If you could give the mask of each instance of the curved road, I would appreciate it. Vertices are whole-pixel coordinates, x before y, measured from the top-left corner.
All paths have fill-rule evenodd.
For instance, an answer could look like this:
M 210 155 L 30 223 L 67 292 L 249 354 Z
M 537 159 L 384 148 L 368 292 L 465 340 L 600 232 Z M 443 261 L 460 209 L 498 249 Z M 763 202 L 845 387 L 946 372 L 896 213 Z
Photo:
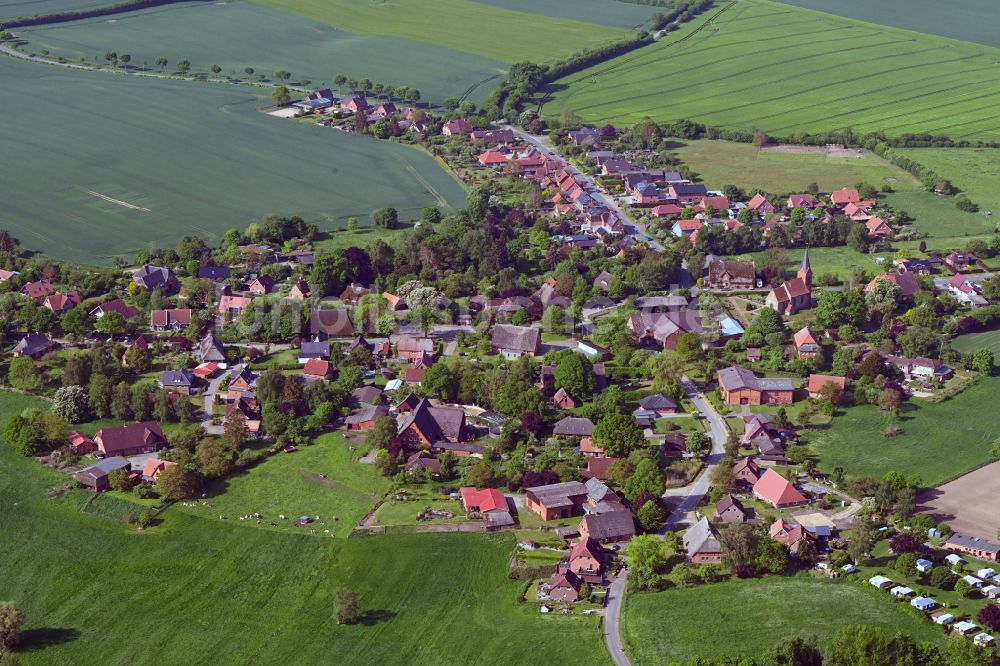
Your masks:
M 686 397 L 690 399 L 701 416 L 708 422 L 712 446 L 707 465 L 695 481 L 681 488 L 669 489 L 663 495 L 663 499 L 683 497 L 679 505 L 669 516 L 659 532 L 661 536 L 668 531 L 685 525 L 689 514 L 696 509 L 710 489 L 710 475 L 724 455 L 725 445 L 729 435 L 729 430 L 723 418 L 714 407 L 692 382 L 685 377 L 682 382 Z M 620 633 L 620 619 L 622 604 L 627 586 L 628 571 L 626 567 L 617 577 L 612 578 L 608 588 L 604 630 L 606 646 L 616 666 L 632 666 L 622 644 Z

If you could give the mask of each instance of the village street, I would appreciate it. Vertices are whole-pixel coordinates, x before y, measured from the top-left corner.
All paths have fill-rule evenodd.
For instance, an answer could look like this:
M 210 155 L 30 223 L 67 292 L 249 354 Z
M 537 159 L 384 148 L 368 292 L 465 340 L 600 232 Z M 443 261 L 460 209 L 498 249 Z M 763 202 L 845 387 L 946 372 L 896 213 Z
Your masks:
M 645 226 L 637 223 L 615 202 L 613 198 L 605 193 L 590 176 L 582 172 L 567 161 L 566 171 L 575 177 L 583 179 L 587 185 L 586 189 L 589 194 L 620 216 L 626 224 L 632 226 L 634 230 L 632 234 L 637 241 L 646 242 L 653 251 L 662 252 L 664 248 L 656 241 L 648 236 Z M 560 159 L 564 159 L 544 143 L 544 137 L 529 134 L 513 126 L 506 125 L 502 128 L 510 130 L 517 136 L 547 156 Z

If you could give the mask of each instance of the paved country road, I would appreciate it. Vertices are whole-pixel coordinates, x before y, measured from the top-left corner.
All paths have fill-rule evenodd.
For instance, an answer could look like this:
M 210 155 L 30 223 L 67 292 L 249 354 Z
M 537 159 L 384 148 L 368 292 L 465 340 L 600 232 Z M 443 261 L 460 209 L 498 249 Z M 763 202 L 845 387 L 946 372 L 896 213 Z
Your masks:
M 627 586 L 628 568 L 623 568 L 617 576 L 613 577 L 607 591 L 607 608 L 604 625 L 604 631 L 607 647 L 616 666 L 630 666 L 630 662 L 621 642 L 620 631 L 620 622 L 621 608 Z

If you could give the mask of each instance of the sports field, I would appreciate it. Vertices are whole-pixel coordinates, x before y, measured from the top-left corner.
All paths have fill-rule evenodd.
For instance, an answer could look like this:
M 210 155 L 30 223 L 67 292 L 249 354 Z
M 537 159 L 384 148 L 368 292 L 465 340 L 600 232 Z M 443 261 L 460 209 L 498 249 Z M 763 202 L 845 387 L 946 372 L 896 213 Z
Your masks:
M 507 63 L 421 41 L 344 32 L 318 21 L 243 0 L 218 3 L 184 3 L 108 17 L 17 30 L 19 37 L 28 42 L 22 49 L 37 53 L 44 50 L 75 63 L 84 58 L 104 64 L 103 55 L 108 50 L 131 54 L 132 65 L 156 69 L 155 60 L 162 55 L 173 64 L 186 58 L 193 73 L 209 73 L 212 65 L 220 65 L 223 75 L 244 79 L 246 66 L 269 78 L 278 70 L 290 71 L 295 80 L 310 79 L 314 86 L 332 85 L 334 76 L 341 73 L 351 78 L 419 88 L 423 99 L 438 102 L 471 91 L 469 98 L 478 103 L 485 99 L 506 72 Z M 258 48 L 262 40 L 270 44 L 268 49 Z
M 167 510 L 153 528 L 140 533 L 112 519 L 124 499 L 104 498 L 82 511 L 91 494 L 81 490 L 50 500 L 48 489 L 65 484 L 65 477 L 17 455 L 0 440 L 0 543 L 0 599 L 16 601 L 26 614 L 24 644 L 15 657 L 21 664 L 201 664 L 209 650 L 212 663 L 329 663 L 362 664 L 505 664 L 510 663 L 605 664 L 607 660 L 596 618 L 543 616 L 515 604 L 520 585 L 505 578 L 506 564 L 515 540 L 509 535 L 462 534 L 385 536 L 343 540 L 249 527 L 236 521 L 192 516 L 175 507 Z M 347 584 L 357 593 L 363 622 L 354 626 L 335 625 L 333 590 Z M 38 399 L 0 392 L 0 422 L 25 407 L 42 404 Z
M 994 0 L 950 0 L 946 3 L 935 0 L 852 0 L 780 0 L 788 4 L 888 26 L 1000 47 L 1000 14 Z
M 403 219 L 418 217 L 422 206 L 439 205 L 448 211 L 464 204 L 465 190 L 427 154 L 417 149 L 270 117 L 256 110 L 269 103 L 268 92 L 227 85 L 197 84 L 63 70 L 4 59 L 0 59 L 0 79 L 4 84 L 4 121 L 0 126 L 0 141 L 6 154 L 0 172 L 5 188 L 4 206 L 0 207 L 0 226 L 10 229 L 26 246 L 63 258 L 88 262 L 109 261 L 113 255 L 128 255 L 147 244 L 172 245 L 185 234 L 198 234 L 211 244 L 228 228 L 243 226 L 269 213 L 299 215 L 325 229 L 340 227 L 348 216 L 366 217 L 375 207 L 397 206 Z M 47 106 L 45 100 L 73 100 L 70 105 Z
M 711 658 L 721 656 L 761 658 L 781 640 L 797 636 L 805 638 L 815 635 L 821 648 L 827 648 L 836 630 L 850 624 L 863 624 L 911 634 L 918 641 L 942 642 L 944 636 L 932 625 L 912 615 L 889 597 L 875 598 L 845 581 L 820 580 L 804 574 L 793 578 L 777 577 L 741 580 L 689 588 L 674 588 L 662 592 L 630 594 L 626 598 L 622 628 L 623 638 L 633 663 L 642 664 L 688 663 L 695 656 Z
M 892 136 L 912 131 L 945 134 L 956 139 L 1000 139 L 1000 80 L 983 76 L 1000 62 L 1000 50 L 976 44 L 870 24 L 766 0 L 738 0 L 719 15 L 710 12 L 652 45 L 560 80 L 551 86 L 551 98 L 544 104 L 544 114 L 557 117 L 567 107 L 588 121 L 629 124 L 648 116 L 661 120 L 690 119 L 718 126 L 745 128 L 756 127 L 778 135 L 852 127 L 857 132 L 880 130 Z
M 395 0 L 391 2 L 373 2 L 369 0 L 257 0 L 265 5 L 318 20 L 345 32 L 379 35 L 423 42 L 506 62 L 532 61 L 541 63 L 567 56 L 585 47 L 594 47 L 628 35 L 630 31 L 623 28 L 507 9 L 500 6 L 467 0 L 435 0 L 432 7 L 419 0 Z M 401 69 L 410 66 L 404 60 L 400 60 Z
M 818 457 L 820 470 L 828 473 L 841 466 L 848 476 L 871 475 L 880 478 L 888 471 L 896 470 L 908 475 L 919 474 L 925 486 L 930 487 L 955 477 L 989 460 L 991 442 L 1000 435 L 1000 421 L 992 417 L 996 393 L 1000 388 L 1000 376 L 983 379 L 951 400 L 930 405 L 919 400 L 911 400 L 904 404 L 902 421 L 897 423 L 890 415 L 874 406 L 851 407 L 835 417 L 829 429 L 806 435 L 811 449 Z M 886 439 L 881 434 L 892 425 L 899 425 L 903 430 L 902 434 Z

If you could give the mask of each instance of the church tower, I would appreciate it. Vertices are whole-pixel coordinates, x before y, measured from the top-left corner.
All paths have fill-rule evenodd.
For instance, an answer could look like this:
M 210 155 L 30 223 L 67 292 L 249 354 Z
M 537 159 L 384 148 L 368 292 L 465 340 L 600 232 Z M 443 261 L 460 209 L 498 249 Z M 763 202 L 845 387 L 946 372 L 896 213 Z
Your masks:
M 801 279 L 811 291 L 812 287 L 812 279 L 813 275 L 809 259 L 808 248 L 804 252 L 804 253 L 801 265 L 797 273 L 797 277 Z

